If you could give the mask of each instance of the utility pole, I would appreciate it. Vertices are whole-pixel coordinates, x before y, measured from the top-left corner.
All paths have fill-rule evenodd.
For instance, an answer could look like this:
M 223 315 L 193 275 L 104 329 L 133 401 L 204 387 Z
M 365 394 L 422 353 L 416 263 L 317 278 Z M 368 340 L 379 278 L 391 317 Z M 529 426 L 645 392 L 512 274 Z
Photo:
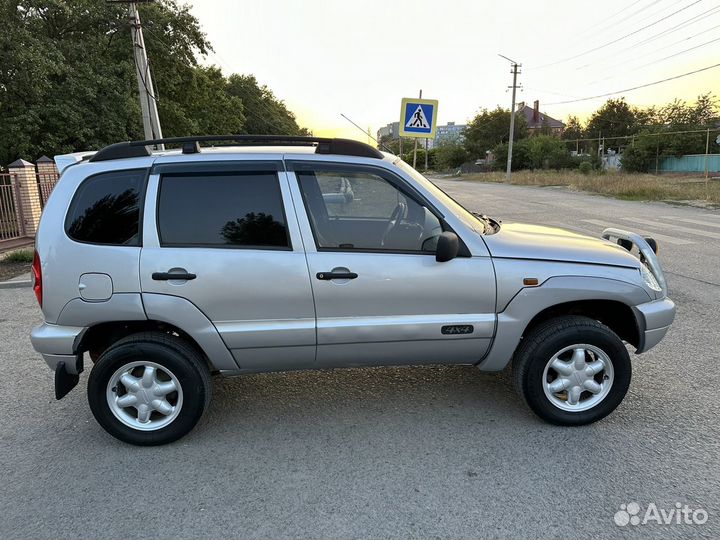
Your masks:
M 153 86 L 151 73 L 148 61 L 140 19 L 137 7 L 137 3 L 148 3 L 155 0 L 106 0 L 110 2 L 128 3 L 129 7 L 128 11 L 133 47 L 133 52 L 137 78 L 144 131 L 144 135 L 147 140 L 163 138 L 157 107 L 156 93 Z M 157 148 L 162 151 L 165 145 L 159 144 Z
M 705 175 L 706 183 L 709 177 L 709 160 L 708 162 L 709 154 L 710 131 L 709 127 L 707 130 L 706 139 L 705 165 Z
M 424 171 L 427 171 L 428 169 L 428 156 L 429 152 L 428 143 L 429 139 L 427 138 L 425 138 L 425 162 Z
M 418 144 L 418 140 L 417 136 L 414 140 L 413 162 L 413 169 L 416 169 L 417 153 Z M 419 92 L 419 98 L 422 99 L 422 88 Z
M 513 146 L 516 102 L 517 78 L 521 65 L 513 60 L 505 56 L 499 54 L 499 56 L 511 62 L 513 78 L 513 83 L 511 87 L 512 91 L 512 99 L 510 123 L 510 127 L 507 162 L 506 173 L 506 180 L 509 181 L 511 176 Z

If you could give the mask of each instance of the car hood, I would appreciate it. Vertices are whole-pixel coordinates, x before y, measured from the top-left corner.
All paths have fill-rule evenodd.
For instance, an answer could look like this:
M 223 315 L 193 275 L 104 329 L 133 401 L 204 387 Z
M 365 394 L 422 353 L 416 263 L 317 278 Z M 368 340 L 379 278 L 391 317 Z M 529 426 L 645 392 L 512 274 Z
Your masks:
M 492 256 L 503 258 L 533 259 L 580 263 L 599 264 L 638 268 L 640 264 L 639 260 L 624 248 L 606 240 L 583 235 L 557 228 L 517 223 L 503 223 L 500 229 L 497 233 L 483 237 Z

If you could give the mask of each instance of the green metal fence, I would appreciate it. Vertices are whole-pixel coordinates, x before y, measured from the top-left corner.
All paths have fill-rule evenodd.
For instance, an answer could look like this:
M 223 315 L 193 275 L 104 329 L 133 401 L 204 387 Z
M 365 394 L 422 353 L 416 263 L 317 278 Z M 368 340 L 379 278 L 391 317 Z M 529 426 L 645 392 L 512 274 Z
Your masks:
M 720 172 L 720 154 L 711 154 L 706 156 L 705 154 L 696 154 L 694 155 L 684 155 L 680 157 L 661 157 L 659 161 L 659 172 L 665 173 L 674 172 L 680 173 L 689 172 L 705 173 L 707 162 L 707 170 L 711 173 L 716 173 Z

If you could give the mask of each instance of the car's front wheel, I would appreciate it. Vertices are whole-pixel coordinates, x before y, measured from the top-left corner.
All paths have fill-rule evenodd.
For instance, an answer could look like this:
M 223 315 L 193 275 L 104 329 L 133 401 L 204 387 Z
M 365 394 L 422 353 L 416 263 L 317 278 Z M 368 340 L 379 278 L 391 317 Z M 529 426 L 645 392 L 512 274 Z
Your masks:
M 513 359 L 513 368 L 516 387 L 528 405 L 538 416 L 551 423 L 563 425 L 581 425 L 597 421 L 610 413 L 620 404 L 628 389 L 631 377 L 631 365 L 628 351 L 621 339 L 608 327 L 590 318 L 578 316 L 566 316 L 547 321 L 529 332 L 524 338 Z
M 197 423 L 208 405 L 211 394 L 210 374 L 206 363 L 197 351 L 179 337 L 157 332 L 147 332 L 132 335 L 120 340 L 103 353 L 93 367 L 88 381 L 88 399 L 91 410 L 97 421 L 108 433 L 125 442 L 138 445 L 159 445 L 175 441 L 189 432 Z

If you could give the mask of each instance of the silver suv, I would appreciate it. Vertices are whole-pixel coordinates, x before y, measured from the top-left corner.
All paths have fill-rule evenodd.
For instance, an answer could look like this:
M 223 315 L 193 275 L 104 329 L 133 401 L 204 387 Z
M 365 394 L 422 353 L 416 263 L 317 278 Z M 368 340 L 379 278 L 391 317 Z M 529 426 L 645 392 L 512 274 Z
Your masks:
M 506 223 L 468 211 L 397 157 L 358 142 L 339 139 L 257 136 L 220 136 L 117 143 L 99 151 L 56 157 L 62 176 L 45 207 L 36 240 L 33 287 L 46 321 L 32 331 L 32 344 L 55 373 L 55 393 L 59 400 L 77 384 L 86 352 L 93 364 L 87 391 L 92 414 L 110 434 L 131 444 L 152 445 L 171 442 L 191 431 L 211 400 L 211 373 L 232 376 L 258 372 L 383 365 L 472 364 L 485 371 L 503 370 L 512 360 L 516 388 L 536 415 L 554 424 L 581 425 L 601 419 L 616 408 L 628 390 L 632 371 L 626 342 L 641 354 L 664 337 L 675 315 L 653 241 L 623 230 L 607 229 L 600 240 L 546 227 Z M 175 150 L 151 150 L 164 142 Z

